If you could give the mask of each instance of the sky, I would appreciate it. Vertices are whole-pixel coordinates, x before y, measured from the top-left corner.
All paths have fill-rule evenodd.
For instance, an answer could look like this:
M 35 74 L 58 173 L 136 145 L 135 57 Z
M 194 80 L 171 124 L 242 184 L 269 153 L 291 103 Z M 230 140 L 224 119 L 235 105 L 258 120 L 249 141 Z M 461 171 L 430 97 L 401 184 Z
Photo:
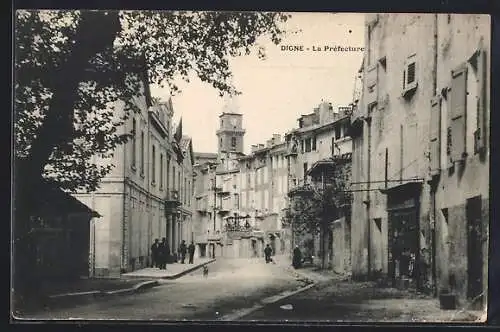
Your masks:
M 330 102 L 335 106 L 348 105 L 352 100 L 355 76 L 361 65 L 363 53 L 361 50 L 348 52 L 334 51 L 334 46 L 353 47 L 364 47 L 364 15 L 344 13 L 293 13 L 292 18 L 285 23 L 286 29 L 302 31 L 286 36 L 280 45 L 275 45 L 266 39 L 258 41 L 266 48 L 266 60 L 259 60 L 256 54 L 231 59 L 230 64 L 234 78 L 233 82 L 242 94 L 230 102 L 231 111 L 243 114 L 243 126 L 246 131 L 244 138 L 245 153 L 249 153 L 251 144 L 264 144 L 274 133 L 282 135 L 298 125 L 297 120 L 301 114 L 309 114 L 322 100 Z M 179 83 L 182 92 L 172 96 L 175 124 L 182 116 L 183 134 L 192 137 L 194 152 L 217 152 L 217 141 L 215 133 L 219 124 L 219 116 L 228 103 L 227 98 L 220 98 L 217 90 L 196 78 L 187 83 Z M 151 86 L 152 95 L 167 101 L 170 95 L 168 89 Z M 282 51 L 283 45 L 303 46 L 303 51 Z M 322 49 L 314 52 L 313 47 Z M 325 46 L 332 47 L 325 51 Z

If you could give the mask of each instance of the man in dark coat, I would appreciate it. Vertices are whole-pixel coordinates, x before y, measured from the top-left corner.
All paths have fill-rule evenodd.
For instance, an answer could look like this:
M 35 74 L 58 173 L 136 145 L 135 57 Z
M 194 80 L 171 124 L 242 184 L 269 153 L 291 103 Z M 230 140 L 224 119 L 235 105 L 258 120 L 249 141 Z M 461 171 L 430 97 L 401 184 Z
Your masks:
M 160 265 L 160 269 L 166 269 L 166 267 L 167 261 L 170 255 L 170 251 L 167 241 L 166 243 L 166 238 L 162 238 L 162 242 L 160 244 L 159 255 Z
M 151 267 L 158 268 L 159 268 L 160 265 L 159 260 L 159 252 L 160 244 L 158 239 L 155 239 L 153 244 L 151 247 Z
M 264 248 L 265 259 L 266 263 L 272 262 L 271 261 L 271 259 L 272 249 L 269 244 L 267 244 L 265 250 Z
M 188 247 L 189 259 L 189 264 L 193 264 L 194 255 L 195 251 L 195 246 L 193 242 L 193 240 Z
M 186 240 L 182 240 L 182 241 L 179 248 L 179 252 L 181 256 L 181 263 L 183 264 L 185 263 L 185 259 L 187 251 L 187 247 L 185 241 Z
M 298 245 L 294 248 L 293 253 L 293 257 L 292 264 L 295 269 L 301 267 L 302 261 L 302 254 L 300 249 Z

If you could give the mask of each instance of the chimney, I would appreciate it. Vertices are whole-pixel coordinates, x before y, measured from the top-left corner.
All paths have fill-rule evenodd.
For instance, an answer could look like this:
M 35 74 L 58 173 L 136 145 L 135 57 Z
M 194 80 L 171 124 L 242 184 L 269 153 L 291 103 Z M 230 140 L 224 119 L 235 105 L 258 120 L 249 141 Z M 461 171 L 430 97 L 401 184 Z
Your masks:
M 279 134 L 273 134 L 273 140 L 274 144 L 280 144 L 281 142 L 281 135 Z
M 266 147 L 268 148 L 272 147 L 273 143 L 273 139 L 268 139 L 266 142 Z
M 264 144 L 258 144 L 258 149 L 262 149 L 266 147 L 265 146 Z
M 252 153 L 256 151 L 258 149 L 258 145 L 254 145 L 256 144 L 252 145 L 251 146 L 251 151 Z

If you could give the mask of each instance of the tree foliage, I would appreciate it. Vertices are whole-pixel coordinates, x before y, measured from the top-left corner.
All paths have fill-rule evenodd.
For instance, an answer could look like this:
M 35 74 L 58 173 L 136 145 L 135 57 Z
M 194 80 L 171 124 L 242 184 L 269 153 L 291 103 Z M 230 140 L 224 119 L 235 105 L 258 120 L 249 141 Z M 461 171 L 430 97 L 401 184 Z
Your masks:
M 129 139 L 132 133 L 121 130 L 121 126 L 132 113 L 139 110 L 137 100 L 144 91 L 143 82 L 168 86 L 172 92 L 179 91 L 176 82 L 180 79 L 188 81 L 193 74 L 210 84 L 222 94 L 238 94 L 237 88 L 232 85 L 229 57 L 255 52 L 261 57 L 265 56 L 264 50 L 256 45 L 259 36 L 268 36 L 276 45 L 285 31 L 280 26 L 289 16 L 279 13 L 233 12 L 83 11 L 17 11 L 15 26 L 15 119 L 14 124 L 16 160 L 28 160 L 33 167 L 31 176 L 42 176 L 56 181 L 62 189 L 94 191 L 101 180 L 112 168 L 112 163 L 96 163 L 95 158 L 110 160 L 116 147 Z M 46 157 L 41 151 L 48 151 Z
M 351 202 L 351 195 L 348 190 L 350 180 L 351 164 L 348 160 L 337 163 L 326 179 L 324 189 L 320 178 L 313 178 L 312 184 L 305 185 L 290 198 L 290 206 L 285 217 L 284 221 L 290 225 L 295 233 L 300 234 L 308 234 L 315 235 L 321 232 L 322 227 L 326 227 L 334 220 L 341 216 L 345 206 L 349 206 Z

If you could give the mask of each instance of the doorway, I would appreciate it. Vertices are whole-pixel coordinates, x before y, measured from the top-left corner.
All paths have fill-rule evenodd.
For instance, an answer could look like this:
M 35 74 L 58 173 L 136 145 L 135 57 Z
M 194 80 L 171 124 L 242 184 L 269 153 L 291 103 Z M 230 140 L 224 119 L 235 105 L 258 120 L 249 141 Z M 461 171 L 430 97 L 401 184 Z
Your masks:
M 257 241 L 254 239 L 251 240 L 252 257 L 258 257 L 257 246 Z
M 389 274 L 394 283 L 397 279 L 404 278 L 409 278 L 411 283 L 419 287 L 418 282 L 419 282 L 416 262 L 419 260 L 419 231 L 417 213 L 416 209 L 412 208 L 410 209 L 396 210 L 389 212 Z
M 481 204 L 481 196 L 477 196 L 467 200 L 466 205 L 467 231 L 467 253 L 468 269 L 467 298 L 473 301 L 473 305 L 477 306 L 482 304 L 483 282 L 483 266 L 482 231 Z

